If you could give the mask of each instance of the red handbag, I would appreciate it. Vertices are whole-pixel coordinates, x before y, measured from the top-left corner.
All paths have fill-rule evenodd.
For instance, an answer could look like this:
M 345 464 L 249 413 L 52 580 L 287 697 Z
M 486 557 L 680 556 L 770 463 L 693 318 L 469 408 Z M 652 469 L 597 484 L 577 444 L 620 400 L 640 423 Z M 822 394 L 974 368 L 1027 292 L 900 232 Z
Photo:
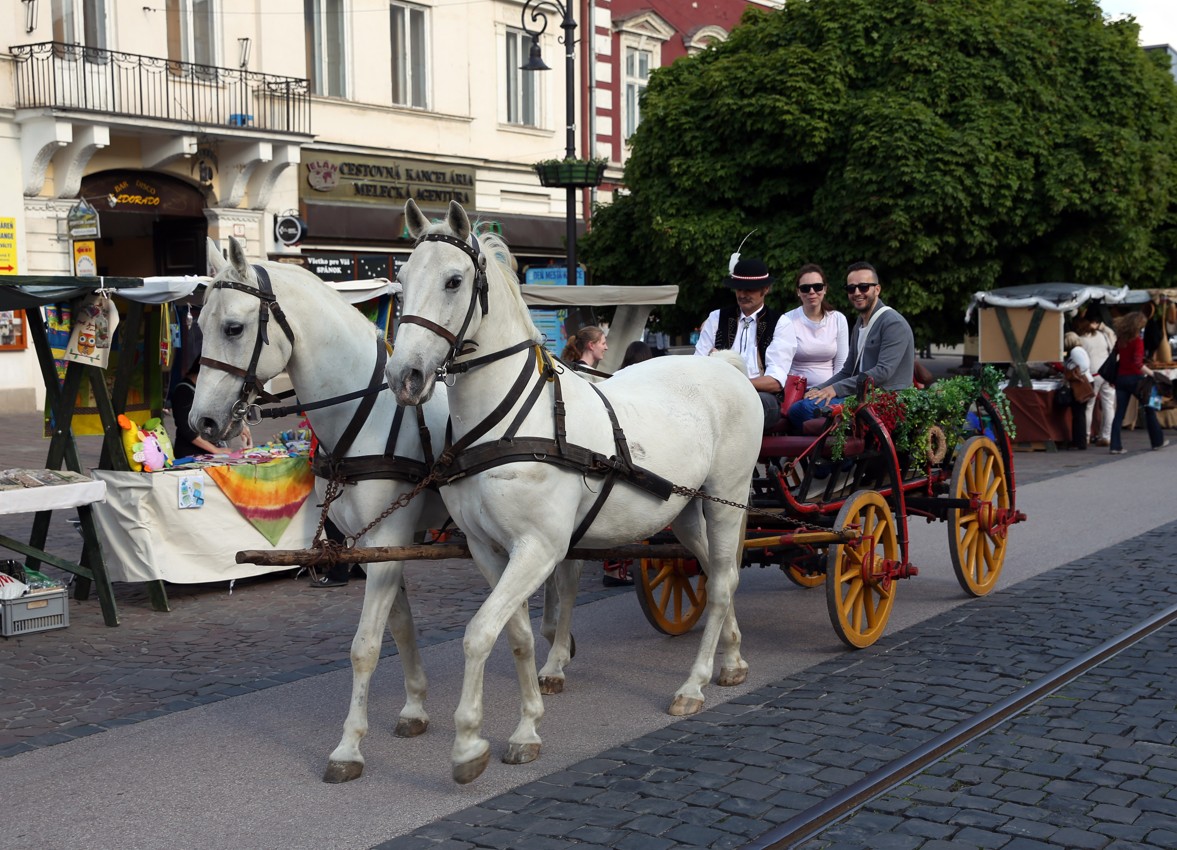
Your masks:
M 807 379 L 802 376 L 790 374 L 787 377 L 783 391 L 783 397 L 781 407 L 782 415 L 786 414 L 789 408 L 795 403 L 803 399 L 807 389 Z

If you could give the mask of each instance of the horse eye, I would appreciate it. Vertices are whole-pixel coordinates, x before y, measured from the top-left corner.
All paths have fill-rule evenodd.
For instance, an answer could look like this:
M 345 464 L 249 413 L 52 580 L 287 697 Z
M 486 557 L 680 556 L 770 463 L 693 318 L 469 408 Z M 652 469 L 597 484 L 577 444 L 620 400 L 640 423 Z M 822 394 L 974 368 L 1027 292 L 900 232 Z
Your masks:
M 240 323 L 227 323 L 224 328 L 224 332 L 227 337 L 237 337 L 241 335 L 243 331 L 243 325 Z
M 461 287 L 463 280 L 460 275 L 453 275 L 446 281 L 445 288 L 450 291 L 455 290 Z

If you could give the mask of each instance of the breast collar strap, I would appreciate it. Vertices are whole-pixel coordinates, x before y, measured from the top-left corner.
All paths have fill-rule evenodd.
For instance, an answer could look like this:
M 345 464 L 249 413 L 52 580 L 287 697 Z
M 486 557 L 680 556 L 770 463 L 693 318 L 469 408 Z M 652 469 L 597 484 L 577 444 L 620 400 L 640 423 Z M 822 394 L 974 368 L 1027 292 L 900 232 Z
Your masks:
M 265 391 L 257 377 L 256 372 L 263 345 L 269 344 L 268 331 L 269 318 L 272 313 L 291 344 L 295 344 L 295 336 L 274 294 L 268 273 L 260 264 L 253 267 L 259 285 L 255 287 L 236 281 L 223 280 L 212 283 L 212 289 L 231 289 L 251 295 L 259 299 L 259 315 L 258 330 L 249 365 L 246 369 L 202 356 L 200 362 L 202 366 L 207 366 L 244 379 L 240 396 L 233 407 L 232 416 L 237 420 L 246 419 L 252 408 L 256 409 L 253 398 L 272 399 Z M 248 417 L 254 420 L 251 424 L 260 423 L 260 414 Z
M 415 324 L 426 328 L 450 343 L 450 352 L 436 371 L 438 380 L 444 380 L 449 371 L 454 359 L 461 354 L 469 352 L 463 350 L 465 346 L 465 336 L 474 313 L 475 305 L 479 305 L 482 315 L 486 316 L 488 312 L 488 283 L 486 273 L 486 255 L 482 252 L 477 239 L 472 239 L 468 242 L 447 234 L 439 233 L 424 234 L 417 242 L 415 248 L 424 242 L 443 242 L 461 250 L 469 256 L 474 266 L 475 278 L 468 310 L 459 331 L 455 335 L 444 327 L 428 319 L 414 315 L 405 315 L 400 318 L 400 324 Z

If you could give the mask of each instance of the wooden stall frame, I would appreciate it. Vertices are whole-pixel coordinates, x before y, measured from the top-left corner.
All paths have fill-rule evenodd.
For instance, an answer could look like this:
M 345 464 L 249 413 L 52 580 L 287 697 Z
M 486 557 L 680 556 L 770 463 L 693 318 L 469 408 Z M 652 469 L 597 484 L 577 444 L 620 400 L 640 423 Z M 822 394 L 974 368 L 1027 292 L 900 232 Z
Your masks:
M 64 380 L 59 381 L 45 321 L 39 308 L 25 308 L 26 326 L 36 354 L 46 392 L 46 404 L 52 414 L 53 428 L 44 468 L 55 470 L 66 469 L 84 474 L 71 424 L 79 390 L 84 379 L 89 381 L 104 433 L 100 467 L 130 471 L 121 446 L 121 432 L 115 411 L 125 405 L 131 377 L 132 357 L 120 358 L 112 394 L 108 390 L 103 371 L 93 366 L 72 362 L 68 363 Z M 91 506 L 77 507 L 83 543 L 82 553 L 77 564 L 45 553 L 52 511 L 42 511 L 35 514 L 28 546 L 6 539 L 3 545 L 29 557 L 28 565 L 35 569 L 42 561 L 75 575 L 74 597 L 79 600 L 88 599 L 91 582 L 95 583 L 105 625 L 118 626 L 119 618 Z M 105 277 L 100 279 L 65 276 L 13 276 L 1 281 L 0 285 L 34 288 L 72 289 L 81 288 L 114 290 L 136 288 L 144 285 L 141 278 Z M 145 305 L 134 301 L 118 330 L 123 351 L 130 351 L 137 344 Z M 170 611 L 163 581 L 147 581 L 148 594 L 153 610 Z

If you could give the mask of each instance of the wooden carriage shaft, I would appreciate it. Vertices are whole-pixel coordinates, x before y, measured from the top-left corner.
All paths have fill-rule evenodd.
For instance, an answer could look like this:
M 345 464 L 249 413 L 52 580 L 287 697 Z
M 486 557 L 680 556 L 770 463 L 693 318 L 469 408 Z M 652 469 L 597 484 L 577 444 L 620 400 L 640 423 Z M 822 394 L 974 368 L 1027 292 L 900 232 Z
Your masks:
M 352 564 L 415 560 L 470 559 L 469 549 L 463 544 L 434 544 L 430 545 L 375 547 L 360 547 L 338 550 L 335 559 L 337 563 Z M 694 558 L 694 554 L 681 544 L 632 544 L 604 549 L 572 549 L 565 556 L 569 559 L 592 560 L 657 558 L 661 559 Z M 853 532 L 817 531 L 786 533 L 749 539 L 744 542 L 745 549 L 767 548 L 793 544 L 823 545 L 847 542 L 858 539 L 859 535 Z M 267 566 L 301 566 L 316 565 L 326 560 L 316 549 L 301 550 L 247 550 L 236 553 L 236 563 L 249 563 Z

